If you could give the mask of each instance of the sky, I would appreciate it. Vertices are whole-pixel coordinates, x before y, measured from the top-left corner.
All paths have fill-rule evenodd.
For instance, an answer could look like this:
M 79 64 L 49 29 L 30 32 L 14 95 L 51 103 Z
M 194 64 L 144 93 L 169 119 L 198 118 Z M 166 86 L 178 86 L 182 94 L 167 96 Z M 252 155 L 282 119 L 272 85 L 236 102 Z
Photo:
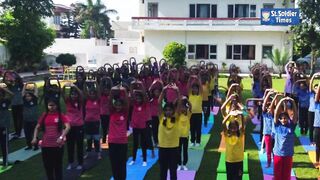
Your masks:
M 106 5 L 108 9 L 114 9 L 118 11 L 118 14 L 116 15 L 110 15 L 110 17 L 112 20 L 116 20 L 118 15 L 119 17 L 119 21 L 131 21 L 131 17 L 136 16 L 138 16 L 138 0 L 102 0 L 102 2 Z M 57 4 L 69 5 L 76 2 L 86 2 L 86 0 L 53 0 L 54 3 Z M 95 2 L 95 0 L 92 1 Z

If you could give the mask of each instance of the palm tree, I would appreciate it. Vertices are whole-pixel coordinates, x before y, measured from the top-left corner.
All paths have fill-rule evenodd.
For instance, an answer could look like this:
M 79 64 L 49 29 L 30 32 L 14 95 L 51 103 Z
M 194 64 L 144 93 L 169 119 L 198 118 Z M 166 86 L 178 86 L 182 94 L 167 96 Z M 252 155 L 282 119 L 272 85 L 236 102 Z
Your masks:
M 117 11 L 113 9 L 107 9 L 107 7 L 103 4 L 102 4 L 101 0 L 97 0 L 94 4 L 92 0 L 87 0 L 86 4 L 82 3 L 77 3 L 73 5 L 74 9 L 74 12 L 76 21 L 84 25 L 83 31 L 82 34 L 85 38 L 96 37 L 94 38 L 102 39 L 109 38 L 111 33 L 111 28 L 110 19 L 108 15 L 117 13 Z
M 281 78 L 284 71 L 285 66 L 291 57 L 289 51 L 287 49 L 283 49 L 280 51 L 279 49 L 275 49 L 274 51 L 273 49 L 273 52 L 268 53 L 268 58 L 270 58 L 274 64 L 278 67 L 279 73 L 279 77 Z

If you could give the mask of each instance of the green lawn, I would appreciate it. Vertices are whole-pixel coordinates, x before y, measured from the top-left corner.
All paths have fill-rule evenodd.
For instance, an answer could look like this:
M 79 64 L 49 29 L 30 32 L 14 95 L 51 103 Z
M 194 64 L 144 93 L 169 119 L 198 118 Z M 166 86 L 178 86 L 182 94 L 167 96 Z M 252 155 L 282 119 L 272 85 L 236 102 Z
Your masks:
M 207 145 L 199 170 L 196 175 L 196 179 L 207 180 L 212 179 L 216 179 L 216 171 L 218 164 L 220 154 L 218 151 L 220 141 L 221 123 L 221 117 L 220 115 L 215 118 L 215 124 L 211 132 L 211 137 Z M 26 179 L 35 180 L 44 179 L 45 175 L 42 165 L 41 155 L 37 155 L 37 156 L 16 165 L 10 170 L 4 173 L 0 174 L 0 180 Z M 314 169 L 307 154 L 297 139 L 295 140 L 294 170 L 298 179 L 316 179 L 320 174 L 318 170 Z M 263 179 L 262 171 L 260 165 L 258 153 L 256 146 L 250 135 L 254 126 L 249 121 L 246 131 L 247 132 L 245 144 L 245 149 L 249 154 L 249 171 L 250 179 L 254 180 L 259 179 Z M 94 179 L 99 180 L 106 179 L 110 179 L 111 175 L 111 168 L 108 157 L 106 157 L 94 168 L 84 173 L 81 177 L 81 179 Z M 151 180 L 159 179 L 159 165 L 157 163 L 149 170 L 145 178 Z M 245 99 L 251 96 L 251 79 L 245 77 L 243 80 L 244 89 L 243 96 Z M 22 148 L 25 144 L 24 140 L 18 140 L 10 143 L 10 152 Z M 279 91 L 283 91 L 284 87 L 284 79 L 273 79 L 273 87 Z M 132 154 L 132 139 L 130 136 L 129 141 L 128 157 Z M 219 85 L 226 87 L 226 78 L 219 78 Z M 65 166 L 67 154 L 65 150 Z

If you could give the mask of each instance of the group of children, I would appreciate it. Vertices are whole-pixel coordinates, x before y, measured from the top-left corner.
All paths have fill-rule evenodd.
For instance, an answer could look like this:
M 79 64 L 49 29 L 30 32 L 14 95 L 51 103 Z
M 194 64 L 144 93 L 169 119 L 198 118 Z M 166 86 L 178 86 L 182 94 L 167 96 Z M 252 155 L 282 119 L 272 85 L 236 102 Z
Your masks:
M 48 179 L 62 179 L 63 144 L 67 142 L 68 162 L 67 170 L 74 168 L 75 149 L 77 149 L 77 170 L 82 170 L 84 158 L 87 158 L 93 146 L 98 159 L 102 159 L 100 141 L 104 143 L 108 142 L 110 160 L 114 179 L 119 180 L 126 179 L 127 156 L 128 146 L 128 131 L 131 126 L 133 135 L 132 161 L 128 165 L 135 165 L 137 157 L 137 151 L 140 145 L 142 152 L 143 166 L 147 166 L 147 149 L 159 148 L 160 179 L 165 180 L 169 169 L 171 179 L 177 179 L 177 170 L 187 170 L 189 139 L 190 134 L 190 146 L 200 146 L 202 122 L 207 127 L 210 111 L 216 103 L 221 103 L 222 125 L 225 138 L 226 150 L 226 166 L 228 179 L 241 179 L 243 169 L 245 129 L 247 112 L 243 103 L 242 93 L 243 87 L 238 67 L 231 65 L 229 70 L 230 74 L 227 84 L 226 99 L 222 104 L 218 88 L 218 69 L 216 65 L 211 63 L 205 63 L 187 68 L 183 66 L 177 67 L 171 67 L 163 60 L 158 63 L 153 57 L 147 64 L 137 64 L 134 59 L 123 61 L 121 66 L 107 64 L 96 71 L 85 72 L 83 67 L 77 67 L 76 74 L 76 81 L 72 83 L 67 83 L 61 88 L 58 80 L 50 78 L 45 80 L 42 97 L 38 99 L 38 90 L 35 83 L 24 83 L 16 72 L 7 71 L 2 79 L 5 84 L 0 86 L 0 133 L 1 147 L 5 166 L 7 165 L 8 143 L 8 133 L 10 126 L 11 116 L 14 120 L 16 137 L 20 136 L 21 125 L 23 121 L 27 145 L 26 150 L 37 149 L 41 146 L 43 162 Z M 294 135 L 295 125 L 299 121 L 301 134 L 314 131 L 314 138 L 310 134 L 310 141 L 316 143 L 317 155 L 317 162 L 319 161 L 320 145 L 320 107 L 318 102 L 320 97 L 317 86 L 312 83 L 320 74 L 315 74 L 310 81 L 305 77 L 302 70 L 294 70 L 295 65 L 291 62 L 286 66 L 287 72 L 286 89 L 284 94 L 272 89 L 272 78 L 265 65 L 255 65 L 252 69 L 253 82 L 252 91 L 254 99 L 248 99 L 255 103 L 247 103 L 249 115 L 258 114 L 262 124 L 261 132 L 267 152 L 268 167 L 270 167 L 273 148 L 274 173 L 276 179 L 289 179 L 291 170 L 294 142 Z M 43 100 L 46 111 L 38 118 L 39 105 Z M 65 114 L 61 110 L 60 97 L 64 101 L 66 108 Z M 85 140 L 86 138 L 86 155 L 83 151 Z M 312 129 L 308 124 L 307 115 L 309 119 L 309 125 L 313 124 Z M 37 137 L 42 131 L 42 139 Z M 8 110 L 11 104 L 12 114 Z

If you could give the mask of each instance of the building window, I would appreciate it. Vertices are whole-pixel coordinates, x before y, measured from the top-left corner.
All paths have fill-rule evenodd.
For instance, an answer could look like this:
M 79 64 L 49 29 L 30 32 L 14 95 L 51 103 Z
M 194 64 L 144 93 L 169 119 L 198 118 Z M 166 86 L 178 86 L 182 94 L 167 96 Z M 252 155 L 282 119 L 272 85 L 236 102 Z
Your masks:
M 256 5 L 250 5 L 250 17 L 256 17 Z
M 256 5 L 242 4 L 237 4 L 233 5 L 228 5 L 228 18 L 234 18 L 251 17 L 256 17 Z
M 189 16 L 192 18 L 216 18 L 217 16 L 217 5 L 213 4 L 190 4 L 189 7 Z
M 255 45 L 227 45 L 227 51 L 226 55 L 227 59 L 240 60 L 255 60 Z
M 54 16 L 54 24 L 56 25 L 60 25 L 61 21 L 61 20 L 60 16 Z
M 158 17 L 158 3 L 148 3 L 148 17 Z
M 215 5 L 211 5 L 211 18 L 217 18 L 217 5 L 213 4 Z
M 217 46 L 215 45 L 200 44 L 198 45 L 188 45 L 188 53 L 187 55 L 188 59 L 217 59 Z
M 273 47 L 272 45 L 263 45 L 262 48 L 262 58 L 264 59 L 268 58 L 268 54 L 272 53 Z
M 263 4 L 263 8 L 268 9 L 273 9 L 274 8 L 274 4 Z

